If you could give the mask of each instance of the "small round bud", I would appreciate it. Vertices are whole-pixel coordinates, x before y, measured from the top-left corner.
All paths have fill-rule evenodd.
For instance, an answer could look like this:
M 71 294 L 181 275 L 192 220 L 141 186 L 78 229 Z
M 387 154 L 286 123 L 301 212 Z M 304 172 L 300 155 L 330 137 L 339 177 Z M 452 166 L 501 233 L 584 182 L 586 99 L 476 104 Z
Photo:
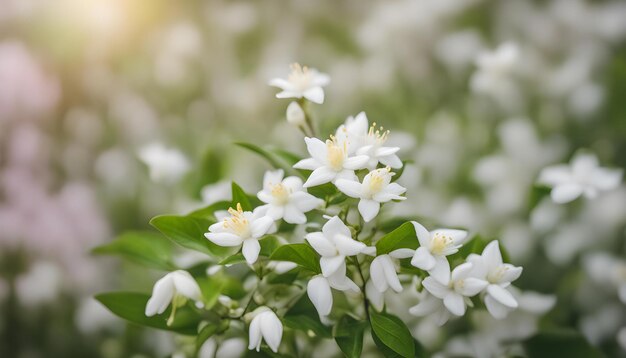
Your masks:
M 288 122 L 293 125 L 298 126 L 304 126 L 306 123 L 305 113 L 301 107 L 296 101 L 292 101 L 288 106 L 286 112 L 286 117 Z

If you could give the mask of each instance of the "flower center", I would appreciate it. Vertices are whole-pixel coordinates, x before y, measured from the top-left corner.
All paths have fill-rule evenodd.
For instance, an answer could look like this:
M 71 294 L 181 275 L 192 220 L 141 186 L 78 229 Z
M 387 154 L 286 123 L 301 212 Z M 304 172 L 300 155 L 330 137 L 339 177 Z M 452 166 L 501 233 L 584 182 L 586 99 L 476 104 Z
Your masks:
M 460 292 L 463 290 L 465 282 L 461 279 L 450 283 L 450 285 L 452 289 L 458 292 Z
M 371 196 L 378 193 L 386 186 L 388 177 L 390 174 L 391 167 L 385 167 L 387 168 L 377 169 L 370 173 L 369 185 L 368 189 Z
M 310 85 L 311 79 L 312 78 L 311 73 L 308 68 L 297 63 L 291 65 L 292 71 L 288 77 L 288 81 L 293 85 L 299 89 L 303 91 L 307 89 Z
M 228 211 L 231 216 L 232 217 L 224 219 L 224 228 L 231 230 L 234 233 L 241 237 L 245 237 L 249 236 L 249 221 L 245 217 L 240 203 L 237 203 L 237 209 L 229 208 Z
M 343 164 L 347 153 L 346 142 L 344 142 L 342 146 L 337 144 L 335 136 L 331 136 L 331 139 L 326 141 L 327 149 L 327 159 L 329 167 L 335 171 L 339 171 L 343 169 Z
M 286 204 L 289 201 L 290 191 L 281 183 L 274 185 L 271 186 L 271 193 L 275 200 L 277 204 L 282 205 Z
M 430 250 L 432 254 L 442 256 L 448 255 L 454 251 L 453 240 L 451 237 L 438 232 L 434 236 L 431 241 L 430 246 Z
M 500 266 L 496 269 L 490 272 L 487 276 L 487 280 L 491 283 L 499 283 L 502 279 L 509 268 L 503 265 L 501 266 Z

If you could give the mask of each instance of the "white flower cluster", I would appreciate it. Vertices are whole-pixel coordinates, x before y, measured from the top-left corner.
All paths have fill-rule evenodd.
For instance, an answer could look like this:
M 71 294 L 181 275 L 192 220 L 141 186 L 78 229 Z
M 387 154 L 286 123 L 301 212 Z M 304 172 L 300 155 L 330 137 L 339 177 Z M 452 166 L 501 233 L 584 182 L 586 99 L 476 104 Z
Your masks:
M 380 312 L 384 307 L 384 293 L 391 289 L 397 293 L 403 291 L 403 280 L 398 275 L 401 259 L 410 259 L 410 264 L 424 273 L 420 303 L 410 309 L 410 313 L 416 316 L 434 315 L 441 325 L 452 316 L 463 316 L 472 302 L 469 298 L 480 294 L 489 312 L 496 318 L 503 318 L 519 304 L 511 292 L 511 283 L 520 276 L 523 268 L 504 263 L 497 240 L 486 245 L 481 255 L 471 253 L 463 263 L 451 269 L 449 256 L 457 253 L 469 236 L 465 230 L 439 229 L 430 231 L 417 222 L 411 222 L 414 228 L 417 249 L 400 248 L 387 253 L 377 253 L 377 248 L 359 237 L 359 232 L 378 216 L 382 205 L 389 202 L 405 200 L 405 188 L 392 181 L 395 170 L 403 168 L 403 163 L 397 155 L 399 147 L 385 146 L 390 133 L 374 123 L 370 126 L 364 112 L 353 117 L 349 117 L 326 142 L 309 136 L 304 138 L 310 157 L 299 161 L 292 167 L 296 169 L 311 171 L 305 181 L 296 176 L 284 177 L 284 170 L 269 171 L 265 173 L 262 190 L 256 196 L 264 204 L 251 211 L 244 211 L 241 205 L 228 209 L 228 214 L 209 227 L 205 237 L 216 245 L 227 247 L 241 247 L 241 252 L 249 266 L 257 262 L 261 249 L 259 240 L 268 234 L 276 232 L 278 219 L 290 224 L 307 224 L 306 213 L 316 209 L 323 209 L 326 220 L 320 231 L 303 234 L 306 241 L 320 257 L 319 262 L 321 273 L 310 278 L 307 285 L 307 294 L 323 322 L 328 322 L 327 318 L 333 307 L 332 289 L 363 294 L 365 302 Z M 183 271 L 174 271 L 158 281 L 146 309 L 146 315 L 162 314 L 171 302 L 174 310 L 188 299 L 196 300 L 198 308 L 202 306 L 200 289 L 191 276 Z M 327 76 L 306 67 L 295 66 L 288 80 L 275 79 L 270 84 L 283 88 L 278 98 L 304 98 L 316 103 L 322 103 L 325 96 L 321 87 L 329 82 Z M 243 317 L 249 325 L 249 349 L 260 349 L 263 339 L 273 352 L 277 352 L 282 338 L 282 324 L 273 308 L 261 306 Z M 342 208 L 342 215 L 331 214 L 330 204 L 309 193 L 306 189 L 330 183 L 348 197 L 358 199 L 359 222 L 352 224 L 348 219 L 349 204 Z M 289 265 L 281 272 L 293 269 L 296 265 Z M 361 287 L 352 278 L 357 277 Z

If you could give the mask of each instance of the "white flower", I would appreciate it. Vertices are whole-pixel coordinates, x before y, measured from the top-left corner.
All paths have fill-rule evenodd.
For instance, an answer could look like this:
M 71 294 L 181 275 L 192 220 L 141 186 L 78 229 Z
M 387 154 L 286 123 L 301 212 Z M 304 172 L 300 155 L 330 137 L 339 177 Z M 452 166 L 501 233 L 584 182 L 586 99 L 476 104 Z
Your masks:
M 242 245 L 242 253 L 248 264 L 252 264 L 256 262 L 260 251 L 259 239 L 268 233 L 274 222 L 271 217 L 248 211 L 243 211 L 240 204 L 237 204 L 237 211 L 229 207 L 230 216 L 225 218 L 209 227 L 209 232 L 204 234 L 206 238 L 217 245 L 227 247 L 234 247 Z
M 376 257 L 372 262 L 370 266 L 370 279 L 374 287 L 381 293 L 386 291 L 390 287 L 398 293 L 403 290 L 396 272 L 396 265 L 393 259 L 399 259 L 411 257 L 413 254 L 413 250 L 409 249 L 399 249 L 393 251 L 388 254 L 384 254 Z
M 153 143 L 140 149 L 138 155 L 141 160 L 148 166 L 151 181 L 168 184 L 172 184 L 180 180 L 190 169 L 190 165 L 186 157 L 179 151 L 175 149 L 169 149 L 159 143 Z
M 203 307 L 201 290 L 196 282 L 188 272 L 183 270 L 179 270 L 169 273 L 155 283 L 152 294 L 146 305 L 145 311 L 145 315 L 149 317 L 158 314 L 162 314 L 171 303 L 173 304 L 172 312 L 168 320 L 168 324 L 171 324 L 174 318 L 176 308 L 184 305 L 187 299 L 194 300 L 199 308 Z
M 418 317 L 430 316 L 434 318 L 436 323 L 440 326 L 444 324 L 449 320 L 450 316 L 450 311 L 447 309 L 442 300 L 430 294 L 427 290 L 423 290 L 420 295 L 420 300 L 418 304 L 410 308 L 409 309 L 409 313 Z
M 467 232 L 463 230 L 447 229 L 439 229 L 429 232 L 425 227 L 418 223 L 413 221 L 413 223 L 420 245 L 416 251 L 411 261 L 412 265 L 420 269 L 427 271 L 432 276 L 436 278 L 444 284 L 448 283 L 447 281 L 450 275 L 450 267 L 446 256 L 456 253 L 467 237 Z
M 307 149 L 312 158 L 304 159 L 295 164 L 294 168 L 299 169 L 314 170 L 304 184 L 304 188 L 314 186 L 334 181 L 341 178 L 354 180 L 356 176 L 354 172 L 356 170 L 365 168 L 368 160 L 367 156 L 363 155 L 349 156 L 346 142 L 337 140 L 333 135 L 326 143 L 316 138 L 305 137 Z
M 336 216 L 330 219 L 323 227 L 321 232 L 315 232 L 307 234 L 305 238 L 313 248 L 317 252 L 321 255 L 320 262 L 322 273 L 324 277 L 329 277 L 337 272 L 341 273 L 341 276 L 345 276 L 345 272 L 346 268 L 345 261 L 346 256 L 353 256 L 368 250 L 367 246 L 363 243 L 353 239 L 349 228 Z
M 407 189 L 396 183 L 391 183 L 391 177 L 396 174 L 391 172 L 388 166 L 387 168 L 376 169 L 367 174 L 364 178 L 362 184 L 357 181 L 342 179 L 338 179 L 335 183 L 338 189 L 348 196 L 361 199 L 358 204 L 358 208 L 361 215 L 366 222 L 371 221 L 378 213 L 380 209 L 380 204 L 394 200 L 405 200 L 406 198 L 401 196 Z
M 264 340 L 273 352 L 277 352 L 282 338 L 283 326 L 281 322 L 274 312 L 267 307 L 263 306 L 256 309 L 253 313 L 254 318 L 252 320 L 249 327 L 249 342 L 248 349 L 253 350 L 260 351 L 262 340 Z
M 359 292 L 358 286 L 349 278 L 341 272 L 336 272 L 327 278 L 322 275 L 316 275 L 307 283 L 307 293 L 309 298 L 315 307 L 321 317 L 330 315 L 333 303 L 333 299 L 331 289 L 332 288 L 342 291 L 349 291 Z
M 471 254 L 467 260 L 473 264 L 473 275 L 478 278 L 485 280 L 489 284 L 486 288 L 485 305 L 494 318 L 500 319 L 505 318 L 510 311 L 518 307 L 518 303 L 514 296 L 507 289 L 510 285 L 512 281 L 516 280 L 522 274 L 522 267 L 517 267 L 510 264 L 503 263 L 498 241 L 494 240 L 486 246 L 481 255 Z
M 551 192 L 551 196 L 553 201 L 560 204 L 570 202 L 583 195 L 589 199 L 593 199 L 597 196 L 599 191 L 606 191 L 614 189 L 618 187 L 622 179 L 623 174 L 622 170 L 605 168 L 599 167 L 597 157 L 592 154 L 579 154 L 574 157 L 569 165 L 557 165 L 545 168 L 541 172 L 538 181 L 553 188 Z
M 437 279 L 431 276 L 425 278 L 422 284 L 426 290 L 436 297 L 443 300 L 443 304 L 447 309 L 451 313 L 457 316 L 464 316 L 466 309 L 466 305 L 471 304 L 468 298 L 474 296 L 483 290 L 489 284 L 485 281 L 471 276 L 472 272 L 473 266 L 469 261 L 456 267 L 452 272 L 449 278 L 446 280 L 447 284 L 443 284 Z
M 272 79 L 268 85 L 279 88 L 283 90 L 275 96 L 278 98 L 305 98 L 312 102 L 320 104 L 324 102 L 324 90 L 321 88 L 329 84 L 330 80 L 329 76 L 319 72 L 315 69 L 297 64 L 291 65 L 291 71 L 287 80 L 279 78 Z
M 260 200 L 267 204 L 257 208 L 260 213 L 269 216 L 275 220 L 284 219 L 287 223 L 296 224 L 305 224 L 307 219 L 304 214 L 323 204 L 323 200 L 319 199 L 308 193 L 303 188 L 303 184 L 300 178 L 293 176 L 283 179 L 283 170 L 277 170 L 275 171 L 267 171 L 264 176 L 263 189 L 256 195 Z
M 367 168 L 371 169 L 375 169 L 379 162 L 386 166 L 396 169 L 400 168 L 404 165 L 396 154 L 401 149 L 398 147 L 388 147 L 384 146 L 389 136 L 390 131 L 382 129 L 383 127 L 376 128 L 376 122 L 369 126 L 367 117 L 364 112 L 360 112 L 356 117 L 348 117 L 345 123 L 338 128 L 336 132 L 336 137 L 343 141 L 347 141 L 349 154 L 365 155 L 368 156 Z
M 498 48 L 491 52 L 486 52 L 479 55 L 476 60 L 476 65 L 478 69 L 471 78 L 471 86 L 474 91 L 495 94 L 499 89 L 506 90 L 509 86 L 510 77 L 518 63 L 519 55 L 519 48 L 514 43 L 503 43 Z
M 305 113 L 300 105 L 296 101 L 292 101 L 288 106 L 286 112 L 286 116 L 287 122 L 298 127 L 304 126 L 306 123 L 306 117 Z

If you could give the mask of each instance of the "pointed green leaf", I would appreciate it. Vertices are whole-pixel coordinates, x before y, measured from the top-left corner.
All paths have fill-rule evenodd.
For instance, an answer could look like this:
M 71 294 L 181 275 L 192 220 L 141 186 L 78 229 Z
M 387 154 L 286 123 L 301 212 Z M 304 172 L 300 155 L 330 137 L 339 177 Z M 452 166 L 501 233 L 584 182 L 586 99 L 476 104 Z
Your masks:
M 162 235 L 155 232 L 147 232 L 134 231 L 121 234 L 117 239 L 92 249 L 92 253 L 100 255 L 117 255 L 134 262 L 148 267 L 170 271 L 177 268 L 172 262 L 173 246 L 171 242 Z
M 297 244 L 290 244 L 281 246 L 271 255 L 270 260 L 287 261 L 293 262 L 304 268 L 319 274 L 321 270 L 319 263 L 319 256 L 309 245 L 302 243 Z
M 228 253 L 231 249 L 218 246 L 209 241 L 204 235 L 208 230 L 213 221 L 201 218 L 188 216 L 162 215 L 153 218 L 149 223 L 156 228 L 172 241 L 183 247 L 201 252 L 213 256 L 223 256 Z
M 366 325 L 366 322 L 358 321 L 348 315 L 344 315 L 338 322 L 334 329 L 335 340 L 339 347 L 346 357 L 351 358 L 357 358 L 361 356 L 363 345 L 363 336 Z
M 379 255 L 386 254 L 397 249 L 404 248 L 416 249 L 419 245 L 419 244 L 413 224 L 410 222 L 405 222 L 394 230 L 384 236 L 376 243 L 377 253 Z
M 370 309 L 370 322 L 373 332 L 383 345 L 402 357 L 411 358 L 415 356 L 415 347 L 412 336 L 409 330 L 402 320 L 395 316 L 390 314 L 376 312 L 376 310 Z

